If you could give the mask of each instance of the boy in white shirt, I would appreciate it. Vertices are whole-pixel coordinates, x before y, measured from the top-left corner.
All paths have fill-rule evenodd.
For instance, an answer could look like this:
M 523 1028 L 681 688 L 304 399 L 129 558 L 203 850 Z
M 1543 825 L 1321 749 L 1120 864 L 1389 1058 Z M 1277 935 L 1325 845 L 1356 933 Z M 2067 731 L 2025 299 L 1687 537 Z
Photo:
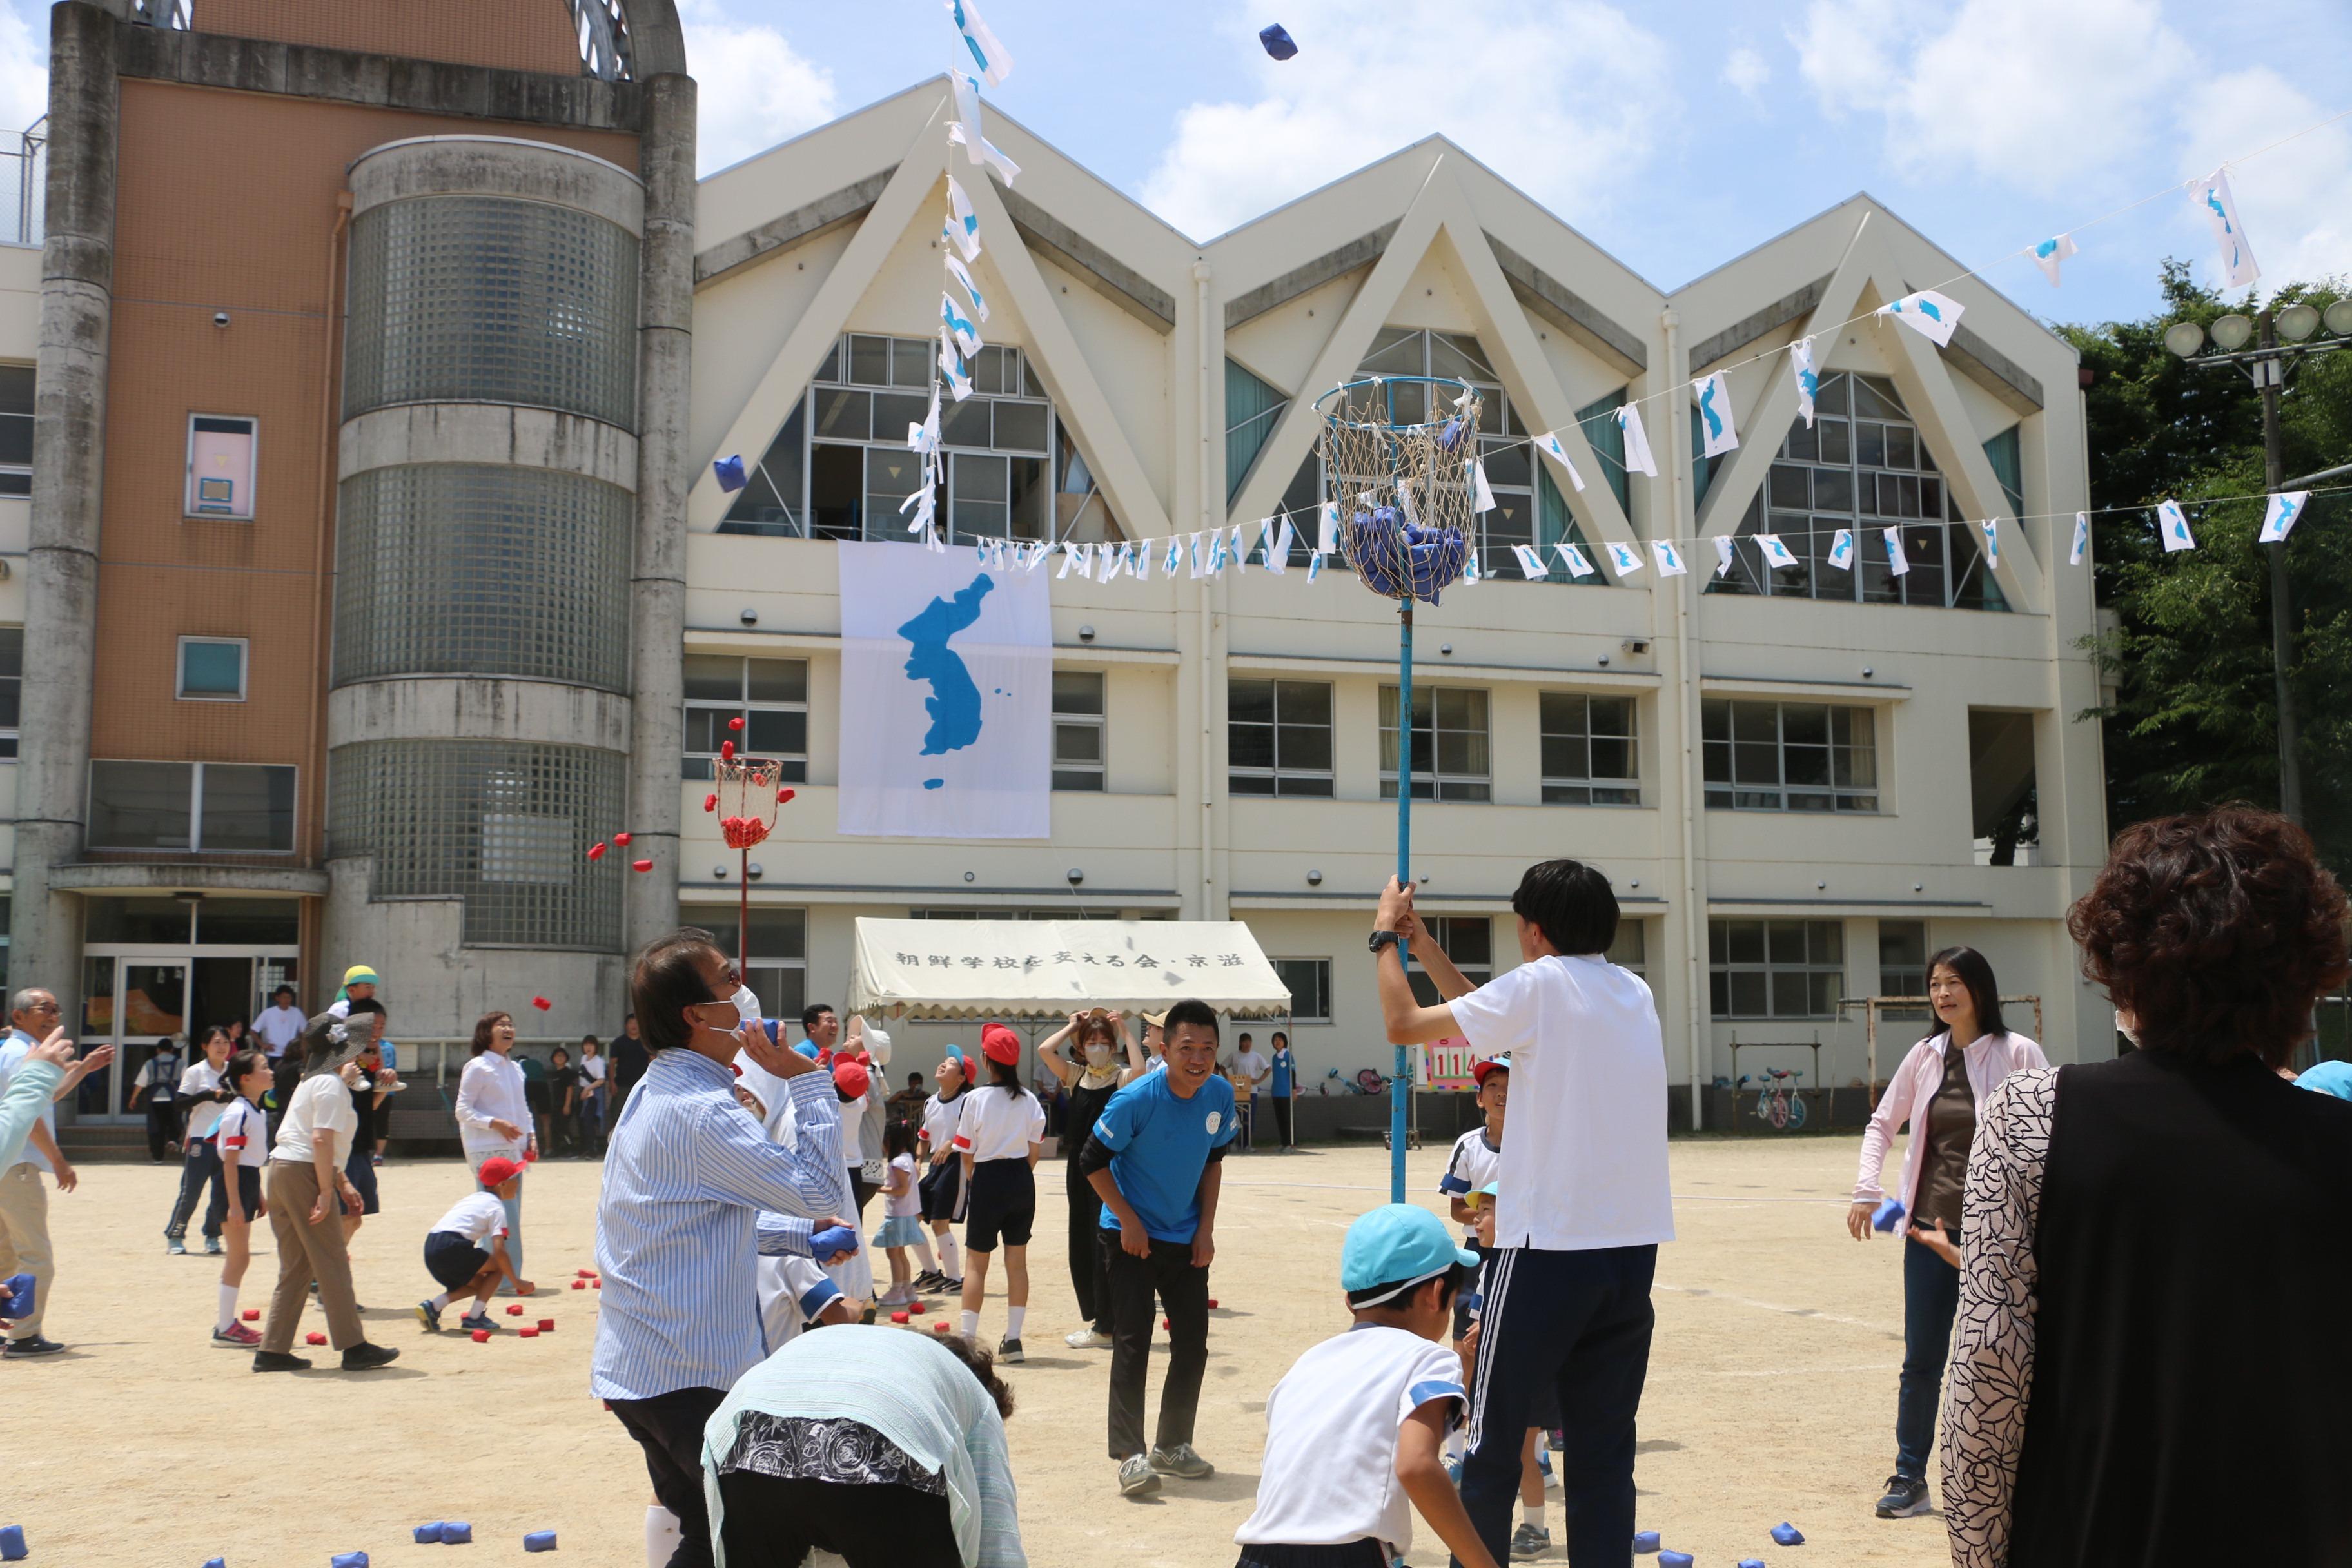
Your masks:
M 501 1280 L 511 1281 L 517 1295 L 530 1296 L 536 1285 L 516 1274 L 506 1242 L 509 1226 L 507 1205 L 519 1190 L 523 1166 L 509 1157 L 496 1154 L 483 1161 L 477 1173 L 480 1187 L 462 1199 L 442 1216 L 425 1238 L 424 1259 L 427 1270 L 445 1289 L 417 1304 L 416 1316 L 428 1331 L 438 1331 L 441 1314 L 456 1297 L 473 1294 L 473 1310 L 461 1317 L 460 1327 L 468 1331 L 494 1331 L 497 1326 L 487 1309 Z
M 1391 880 L 1381 895 L 1371 942 L 1387 1037 L 1398 1045 L 1462 1037 L 1481 1055 L 1511 1054 L 1517 1121 L 1539 1135 L 1514 1137 L 1502 1152 L 1495 1247 L 1486 1266 L 1461 1500 L 1492 1555 L 1506 1552 L 1525 1432 L 1535 1424 L 1539 1389 L 1552 1389 L 1567 1439 L 1561 1468 L 1570 1562 L 1623 1561 L 1634 1526 L 1635 1416 L 1646 1374 L 1654 1315 L 1650 1300 L 1658 1244 L 1674 1237 L 1666 1155 L 1666 1076 L 1661 1031 L 1648 986 L 1604 957 L 1616 933 L 1619 908 L 1604 875 L 1574 860 L 1551 860 L 1528 868 L 1513 899 L 1521 964 L 1474 988 L 1414 917 L 1412 890 Z M 1397 948 L 1406 941 L 1446 1002 L 1424 1008 L 1416 1000 Z
M 1442 1440 L 1466 1404 L 1457 1355 L 1441 1343 L 1455 1296 L 1471 1283 L 1476 1255 L 1456 1248 L 1442 1220 L 1413 1205 L 1388 1205 L 1361 1215 L 1349 1227 L 1341 1256 L 1341 1282 L 1355 1324 L 1303 1354 L 1268 1396 L 1266 1441 L 1255 1509 L 1234 1535 L 1242 1548 L 1236 1568 L 1386 1568 L 1411 1545 L 1412 1510 L 1417 1509 L 1464 1568 L 1496 1568 L 1497 1559 L 1478 1538 L 1444 1468 Z

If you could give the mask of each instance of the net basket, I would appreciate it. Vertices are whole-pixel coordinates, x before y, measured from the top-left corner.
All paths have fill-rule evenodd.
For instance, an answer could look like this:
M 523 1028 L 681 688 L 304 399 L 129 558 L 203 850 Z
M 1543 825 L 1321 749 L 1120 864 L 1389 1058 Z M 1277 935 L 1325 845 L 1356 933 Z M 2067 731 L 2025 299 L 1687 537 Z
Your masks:
M 723 756 L 717 763 L 713 809 L 719 815 L 722 836 L 729 847 L 745 851 L 763 842 L 772 830 L 780 805 L 778 784 L 782 764 L 777 760 Z
M 1475 540 L 1474 464 L 1477 457 L 1482 400 L 1468 384 L 1431 378 L 1376 376 L 1344 384 L 1316 402 L 1322 424 L 1318 445 L 1326 479 L 1326 500 L 1337 506 L 1345 556 L 1362 584 L 1382 597 L 1437 602 L 1439 593 L 1464 574 Z M 1426 408 L 1446 411 L 1444 418 L 1402 423 L 1391 420 L 1393 386 L 1420 383 Z

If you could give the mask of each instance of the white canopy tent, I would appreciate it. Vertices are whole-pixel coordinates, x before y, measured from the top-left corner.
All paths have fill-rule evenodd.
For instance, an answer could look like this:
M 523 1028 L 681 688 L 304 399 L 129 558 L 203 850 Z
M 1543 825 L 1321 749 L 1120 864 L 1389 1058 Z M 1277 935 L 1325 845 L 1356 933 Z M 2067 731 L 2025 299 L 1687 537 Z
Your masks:
M 856 948 L 847 1005 L 852 1012 L 930 1019 L 1037 1017 L 1095 1007 L 1160 1011 L 1177 1000 L 1196 999 L 1236 1017 L 1281 1017 L 1290 1013 L 1291 996 L 1244 921 L 896 920 L 861 917 L 856 921 Z

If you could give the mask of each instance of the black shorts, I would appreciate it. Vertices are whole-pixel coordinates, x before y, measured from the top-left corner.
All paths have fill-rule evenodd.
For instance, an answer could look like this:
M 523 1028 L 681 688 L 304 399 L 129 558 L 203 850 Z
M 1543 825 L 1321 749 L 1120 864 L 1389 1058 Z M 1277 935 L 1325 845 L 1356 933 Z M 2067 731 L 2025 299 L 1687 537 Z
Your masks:
M 380 1212 L 376 1171 L 373 1160 L 373 1151 L 354 1149 L 346 1160 L 345 1175 L 362 1199 L 362 1215 L 374 1215 Z
M 1452 1338 L 1458 1342 L 1466 1336 L 1470 1322 L 1471 1303 L 1467 1298 L 1483 1290 L 1486 1274 L 1484 1248 L 1474 1240 L 1465 1240 L 1461 1244 L 1464 1248 L 1478 1253 L 1481 1258 L 1481 1266 L 1465 1289 L 1456 1293 L 1452 1309 Z
M 961 1160 L 952 1156 L 925 1174 L 919 1184 L 922 1201 L 921 1213 L 926 1222 L 952 1223 L 962 1217 L 962 1187 Z
M 236 1167 L 235 1180 L 235 1197 L 231 1200 L 233 1215 L 249 1226 L 257 1217 L 263 1202 L 262 1171 L 258 1168 L 241 1164 Z
M 979 1163 L 973 1168 L 964 1246 L 969 1252 L 986 1254 L 994 1251 L 1001 1238 L 1005 1247 L 1024 1247 L 1030 1242 L 1036 1205 L 1036 1193 L 1033 1172 L 1025 1156 Z
M 1340 1544 L 1257 1543 L 1243 1545 L 1235 1568 L 1386 1568 L 1389 1559 L 1380 1542 L 1369 1537 Z
M 427 1236 L 424 1248 L 424 1260 L 429 1275 L 446 1290 L 458 1290 L 471 1284 L 491 1261 L 491 1255 L 458 1232 L 436 1231 Z

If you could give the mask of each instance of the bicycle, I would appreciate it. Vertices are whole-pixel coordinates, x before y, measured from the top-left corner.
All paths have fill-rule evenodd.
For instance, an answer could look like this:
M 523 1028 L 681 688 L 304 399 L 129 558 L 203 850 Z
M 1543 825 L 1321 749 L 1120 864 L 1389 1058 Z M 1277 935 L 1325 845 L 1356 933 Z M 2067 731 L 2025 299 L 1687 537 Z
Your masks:
M 1779 1131 L 1795 1131 L 1803 1128 L 1807 1118 L 1807 1107 L 1797 1081 L 1803 1076 L 1801 1070 L 1768 1068 L 1763 1077 L 1740 1076 L 1738 1088 L 1745 1092 L 1752 1086 L 1758 1097 L 1755 1113 L 1759 1120 L 1767 1121 Z

